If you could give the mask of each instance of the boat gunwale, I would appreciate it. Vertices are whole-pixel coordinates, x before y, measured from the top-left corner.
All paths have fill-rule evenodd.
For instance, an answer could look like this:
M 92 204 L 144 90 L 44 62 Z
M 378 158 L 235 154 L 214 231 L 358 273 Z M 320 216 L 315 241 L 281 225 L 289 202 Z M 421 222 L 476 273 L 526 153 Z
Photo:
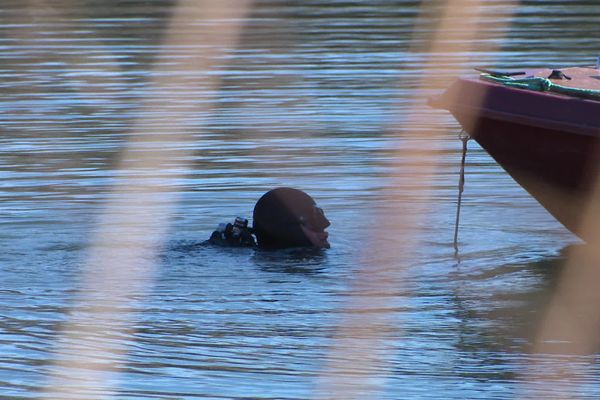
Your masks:
M 510 109 L 515 105 L 508 106 L 499 101 L 489 104 L 489 100 L 494 96 L 510 97 L 515 96 L 521 97 L 520 102 L 528 101 L 523 96 L 539 102 L 550 101 L 572 101 L 582 104 L 598 106 L 598 112 L 600 116 L 600 101 L 591 99 L 580 98 L 549 92 L 539 92 L 526 89 L 508 87 L 498 83 L 490 82 L 468 77 L 458 78 L 454 85 L 476 85 L 483 95 L 482 100 L 476 104 L 469 100 L 469 96 L 459 96 L 455 99 L 451 100 L 439 98 L 432 102 L 435 107 L 446 109 L 456 116 L 461 115 L 476 118 L 487 118 L 547 129 L 564 131 L 572 133 L 596 137 L 600 137 L 600 125 L 588 124 L 577 121 L 553 118 L 549 119 L 547 115 L 543 116 L 529 113 L 518 113 Z M 500 92 L 492 95 L 491 91 Z

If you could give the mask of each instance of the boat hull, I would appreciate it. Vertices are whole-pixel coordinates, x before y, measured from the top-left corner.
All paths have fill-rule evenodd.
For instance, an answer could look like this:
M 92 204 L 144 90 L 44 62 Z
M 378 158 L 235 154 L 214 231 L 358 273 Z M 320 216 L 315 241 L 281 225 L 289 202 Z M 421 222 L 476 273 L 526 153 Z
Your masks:
M 507 87 L 474 79 L 459 79 L 438 99 L 433 102 L 435 106 L 449 110 L 471 137 L 528 192 L 559 221 L 572 232 L 585 239 L 585 234 L 582 229 L 582 218 L 595 186 L 599 164 L 597 155 L 600 147 L 600 102 Z

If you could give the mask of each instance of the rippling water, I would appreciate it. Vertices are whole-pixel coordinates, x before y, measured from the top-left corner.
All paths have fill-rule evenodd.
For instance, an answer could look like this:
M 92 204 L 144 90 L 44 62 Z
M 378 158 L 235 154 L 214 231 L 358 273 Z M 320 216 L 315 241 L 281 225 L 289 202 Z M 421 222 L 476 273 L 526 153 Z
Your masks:
M 329 363 L 346 362 L 344 352 L 333 352 L 339 327 L 350 314 L 367 325 L 385 315 L 381 363 L 370 364 L 368 371 L 347 369 L 347 378 L 366 376 L 379 398 L 523 398 L 531 388 L 544 397 L 600 397 L 597 356 L 528 355 L 535 330 L 562 266 L 564 248 L 578 242 L 519 187 L 475 143 L 470 143 L 460 236 L 460 263 L 455 259 L 452 243 L 460 144 L 452 133 L 438 147 L 440 162 L 430 200 L 410 186 L 394 187 L 393 175 L 416 166 L 395 158 L 410 134 L 403 128 L 415 103 L 413 95 L 427 58 L 425 47 L 437 16 L 435 9 L 425 23 L 417 23 L 418 1 L 257 1 L 244 21 L 238 44 L 212 61 L 217 67 L 209 72 L 184 70 L 174 85 L 154 85 L 176 60 L 185 64 L 191 53 L 211 50 L 205 42 L 188 41 L 165 54 L 159 46 L 168 38 L 173 1 L 62 1 L 36 2 L 4 1 L 0 7 L 0 201 L 0 240 L 0 396 L 4 398 L 39 398 L 56 379 L 76 379 L 82 371 L 110 371 L 105 382 L 82 382 L 79 397 L 99 398 L 113 393 L 118 398 L 310 398 L 320 391 Z M 97 314 L 77 300 L 86 286 L 83 273 L 106 203 L 115 199 L 114 184 L 135 174 L 119 161 L 129 141 L 144 134 L 139 127 L 163 132 L 133 151 L 172 151 L 176 162 L 140 179 L 163 184 L 176 201 L 157 267 L 115 312 L 132 316 L 125 327 L 114 320 L 70 347 L 73 352 L 118 343 L 126 352 L 101 352 L 86 365 L 56 366 L 56 353 L 73 317 Z M 600 8 L 595 1 L 521 1 L 504 37 L 493 12 L 507 2 L 489 0 L 482 32 L 465 66 L 529 67 L 591 64 L 598 54 Z M 215 226 L 238 215 L 250 217 L 254 203 L 269 188 L 286 185 L 301 188 L 314 196 L 329 218 L 332 249 L 322 252 L 268 252 L 202 246 Z M 395 213 L 428 202 L 416 258 L 403 267 L 402 283 L 376 294 L 360 289 L 361 265 L 370 259 L 370 239 L 379 235 L 377 223 L 399 190 L 407 203 L 393 208 Z M 524 383 L 525 370 L 571 371 L 572 381 Z M 183 119 L 194 140 L 172 143 L 163 128 Z M 454 133 L 459 127 L 448 115 L 442 124 Z M 383 308 L 368 308 L 370 296 L 376 296 Z M 118 287 L 120 279 L 107 277 L 109 286 Z M 490 41 L 499 46 L 495 51 L 485 50 Z M 365 387 L 356 379 L 356 393 Z

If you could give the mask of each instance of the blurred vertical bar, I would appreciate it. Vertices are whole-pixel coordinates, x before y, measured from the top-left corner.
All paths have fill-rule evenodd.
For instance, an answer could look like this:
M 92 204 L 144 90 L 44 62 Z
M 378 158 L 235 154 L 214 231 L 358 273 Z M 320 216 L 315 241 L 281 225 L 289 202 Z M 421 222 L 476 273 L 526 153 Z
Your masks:
M 561 385 L 579 382 L 583 385 L 586 380 L 593 382 L 597 380 L 597 355 L 600 348 L 600 291 L 597 286 L 600 281 L 600 170 L 596 170 L 596 186 L 582 218 L 582 235 L 588 239 L 587 243 L 575 246 L 571 248 L 565 265 L 541 322 L 535 339 L 532 353 L 533 357 L 523 378 L 524 384 L 522 398 L 546 398 L 553 393 L 564 393 L 564 385 L 561 391 Z M 570 393 L 572 399 L 590 396 Z
M 143 100 L 139 117 L 120 156 L 120 175 L 91 240 L 91 248 L 84 268 L 79 295 L 73 306 L 70 318 L 62 327 L 55 352 L 55 360 L 44 398 L 106 398 L 116 395 L 115 374 L 123 367 L 127 348 L 125 340 L 129 340 L 134 322 L 135 301 L 143 297 L 151 286 L 156 259 L 165 239 L 173 206 L 177 199 L 177 182 L 190 169 L 191 156 L 188 144 L 193 140 L 192 131 L 200 129 L 197 115 L 204 115 L 210 110 L 212 97 L 218 86 L 218 77 L 211 73 L 218 65 L 227 49 L 234 46 L 251 5 L 249 0 L 224 0 L 216 1 L 180 0 L 173 7 L 173 13 L 151 78 L 149 96 Z M 176 117 L 167 119 L 161 111 L 168 107 Z M 159 95 L 167 93 L 178 101 L 168 103 Z
M 405 287 L 404 274 L 419 246 L 419 235 L 429 206 L 429 196 L 436 168 L 439 162 L 439 146 L 448 134 L 458 134 L 446 131 L 443 114 L 427 110 L 425 97 L 440 92 L 450 84 L 449 77 L 454 77 L 464 70 L 473 54 L 485 54 L 493 51 L 497 42 L 488 37 L 482 37 L 482 29 L 500 36 L 508 24 L 514 10 L 515 1 L 490 2 L 485 0 L 450 0 L 445 2 L 422 2 L 420 17 L 414 32 L 413 51 L 423 51 L 425 60 L 420 79 L 414 91 L 412 106 L 406 113 L 407 117 L 399 126 L 392 127 L 398 134 L 399 138 L 392 162 L 397 172 L 389 177 L 391 192 L 386 207 L 378 210 L 376 219 L 372 225 L 374 230 L 368 233 L 363 244 L 364 254 L 351 288 L 330 348 L 327 362 L 314 397 L 321 399 L 363 399 L 376 398 L 386 383 L 381 379 L 390 373 L 387 363 L 394 352 L 389 343 L 390 339 L 398 340 L 397 323 L 390 319 L 398 314 L 397 305 L 392 303 Z M 430 18 L 439 15 L 439 21 L 425 50 L 419 44 L 419 25 L 432 23 Z M 498 24 L 492 29 L 480 25 L 486 12 L 495 14 Z M 452 251 L 452 238 L 448 237 L 448 250 Z

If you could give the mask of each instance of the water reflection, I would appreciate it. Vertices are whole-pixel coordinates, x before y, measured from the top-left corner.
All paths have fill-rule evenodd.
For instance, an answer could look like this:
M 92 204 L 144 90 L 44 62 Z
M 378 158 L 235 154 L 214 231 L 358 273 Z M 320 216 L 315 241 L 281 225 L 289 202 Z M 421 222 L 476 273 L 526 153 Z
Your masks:
M 283 251 L 256 251 L 251 260 L 262 270 L 266 272 L 277 272 L 295 274 L 317 274 L 327 267 L 327 252 L 321 249 L 309 249 L 300 248 L 296 249 L 291 249 Z
M 525 264 L 512 264 L 499 266 L 481 271 L 462 271 L 460 265 L 452 275 L 452 283 L 455 287 L 452 297 L 456 317 L 460 322 L 460 348 L 466 351 L 481 350 L 481 346 L 485 346 L 489 352 L 497 352 L 501 349 L 526 353 L 532 350 L 539 323 L 547 308 L 567 259 L 565 253 L 558 256 L 539 259 Z M 485 329 L 472 329 L 478 326 Z

